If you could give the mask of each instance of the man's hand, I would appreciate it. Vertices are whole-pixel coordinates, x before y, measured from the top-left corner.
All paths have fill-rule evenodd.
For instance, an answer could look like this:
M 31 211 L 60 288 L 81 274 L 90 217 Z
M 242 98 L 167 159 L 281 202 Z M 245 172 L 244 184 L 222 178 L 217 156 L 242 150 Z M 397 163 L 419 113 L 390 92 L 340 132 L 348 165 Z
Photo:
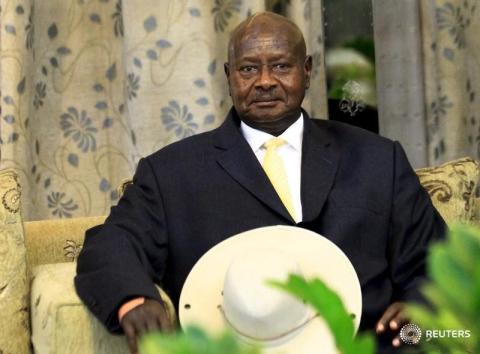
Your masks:
M 174 320 L 170 319 L 167 309 L 164 304 L 156 300 L 149 299 L 145 299 L 145 302 L 126 313 L 122 319 L 120 324 L 122 327 L 126 336 L 130 352 L 134 354 L 138 353 L 137 346 L 138 338 L 149 332 L 157 330 L 164 332 L 171 332 L 175 330 Z
M 405 303 L 401 302 L 395 302 L 388 307 L 377 324 L 376 329 L 377 334 L 382 334 L 391 331 L 395 332 L 397 334 L 392 341 L 392 345 L 395 347 L 399 347 L 401 345 L 401 341 L 398 333 L 402 326 L 408 322 L 404 312 L 405 307 Z

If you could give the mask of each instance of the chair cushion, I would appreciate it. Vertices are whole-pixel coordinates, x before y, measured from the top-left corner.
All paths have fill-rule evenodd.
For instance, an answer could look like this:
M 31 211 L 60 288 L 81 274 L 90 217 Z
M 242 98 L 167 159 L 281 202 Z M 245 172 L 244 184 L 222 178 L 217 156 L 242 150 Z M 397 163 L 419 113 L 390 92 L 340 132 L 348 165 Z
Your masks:
M 124 337 L 109 334 L 104 327 L 86 308 L 76 294 L 73 281 L 76 270 L 76 262 L 48 264 L 35 267 L 32 272 L 31 301 L 32 331 L 32 341 L 35 353 L 41 353 L 58 354 L 67 352 L 72 354 L 76 353 L 81 354 L 88 353 L 105 354 L 109 353 L 128 354 L 128 347 Z
M 475 208 L 475 193 L 478 183 L 480 170 L 478 162 L 470 158 L 463 158 L 451 161 L 436 167 L 421 168 L 416 171 L 421 183 L 428 192 L 434 205 L 445 220 L 450 225 L 455 222 L 459 222 L 470 223 L 474 222 Z
M 24 237 L 20 212 L 20 196 L 21 192 L 15 172 L 11 170 L 2 170 L 0 174 L 0 312 L 1 316 L 0 325 L 0 353 L 29 353 L 29 328 L 28 305 L 28 286 L 26 270 Z

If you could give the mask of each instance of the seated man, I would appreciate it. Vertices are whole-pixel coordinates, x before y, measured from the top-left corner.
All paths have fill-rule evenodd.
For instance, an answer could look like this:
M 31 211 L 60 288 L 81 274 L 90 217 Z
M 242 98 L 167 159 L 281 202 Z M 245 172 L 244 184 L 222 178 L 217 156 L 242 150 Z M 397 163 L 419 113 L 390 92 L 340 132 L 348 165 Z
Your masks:
M 313 120 L 300 108 L 311 76 L 312 58 L 308 55 L 302 34 L 296 25 L 282 16 L 263 12 L 245 20 L 232 32 L 225 69 L 233 105 L 223 124 L 217 129 L 182 140 L 140 160 L 133 181 L 104 224 L 89 230 L 78 263 L 78 274 L 74 282 L 79 295 L 93 313 L 113 332 L 125 331 L 132 352 L 136 351 L 136 336 L 155 329 L 170 330 L 166 314 L 154 282 L 160 284 L 177 306 L 182 284 L 196 261 L 213 246 L 232 235 L 254 228 L 271 225 L 294 225 L 314 231 L 328 238 L 340 247 L 350 259 L 360 279 L 363 297 L 362 329 L 377 329 L 380 352 L 400 343 L 398 337 L 388 339 L 382 332 L 398 331 L 404 320 L 403 302 L 420 299 L 419 286 L 425 276 L 425 256 L 429 243 L 445 234 L 445 225 L 411 167 L 400 144 L 360 129 L 331 121 Z

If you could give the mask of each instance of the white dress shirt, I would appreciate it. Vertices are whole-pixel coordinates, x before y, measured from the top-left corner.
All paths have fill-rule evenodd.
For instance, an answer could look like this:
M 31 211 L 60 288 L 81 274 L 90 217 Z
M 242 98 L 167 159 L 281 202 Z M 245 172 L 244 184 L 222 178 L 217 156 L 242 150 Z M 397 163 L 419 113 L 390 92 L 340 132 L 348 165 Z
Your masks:
M 303 132 L 304 128 L 303 113 L 287 130 L 285 130 L 279 137 L 285 140 L 287 143 L 279 147 L 277 151 L 284 163 L 296 216 L 295 221 L 298 223 L 302 221 L 302 210 L 300 190 L 301 186 L 301 168 L 302 152 Z M 262 131 L 253 128 L 249 126 L 242 121 L 240 126 L 241 132 L 252 149 L 260 164 L 263 164 L 263 160 L 267 149 L 262 145 L 274 136 Z

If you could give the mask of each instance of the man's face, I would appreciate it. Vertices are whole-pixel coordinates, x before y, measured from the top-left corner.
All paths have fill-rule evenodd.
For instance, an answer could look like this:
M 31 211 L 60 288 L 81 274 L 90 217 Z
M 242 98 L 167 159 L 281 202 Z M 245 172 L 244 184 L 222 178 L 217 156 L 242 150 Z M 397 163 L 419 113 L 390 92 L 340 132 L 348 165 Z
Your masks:
M 234 107 L 243 121 L 264 124 L 273 123 L 293 115 L 298 116 L 305 92 L 309 85 L 311 70 L 311 58 L 305 56 L 291 31 L 265 30 L 264 28 L 260 30 L 248 30 L 237 40 L 233 44 L 233 50 L 229 56 L 229 63 L 224 66 Z

